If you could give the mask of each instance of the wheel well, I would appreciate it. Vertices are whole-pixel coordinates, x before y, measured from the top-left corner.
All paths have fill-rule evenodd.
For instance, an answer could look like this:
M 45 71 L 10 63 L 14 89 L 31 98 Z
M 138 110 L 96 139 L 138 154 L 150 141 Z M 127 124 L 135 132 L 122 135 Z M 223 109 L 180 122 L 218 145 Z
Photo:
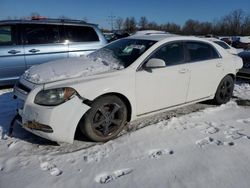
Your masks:
M 92 101 L 88 100 L 83 101 L 86 105 L 91 106 L 94 101 L 99 98 L 105 96 L 110 95 L 108 96 L 113 95 L 119 97 L 125 104 L 127 108 L 128 113 L 127 116 L 127 121 L 129 122 L 131 119 L 132 112 L 132 108 L 130 103 L 128 99 L 123 95 L 119 93 L 105 93 L 107 94 L 102 94 L 104 95 L 99 96 Z M 78 124 L 75 131 L 74 139 L 78 138 L 79 136 L 81 139 L 82 134 L 80 130 L 79 125 L 84 117 L 84 115 L 83 115 L 79 122 L 78 123 Z
M 93 100 L 96 100 L 98 98 L 109 95 L 109 96 L 112 95 L 119 97 L 125 104 L 127 108 L 128 113 L 127 116 L 127 121 L 129 122 L 131 119 L 132 112 L 132 108 L 130 103 L 128 99 L 123 95 L 119 93 L 108 93 L 104 94 L 100 96 Z
M 235 81 L 236 77 L 234 74 L 228 74 L 228 76 L 232 77 L 233 81 Z

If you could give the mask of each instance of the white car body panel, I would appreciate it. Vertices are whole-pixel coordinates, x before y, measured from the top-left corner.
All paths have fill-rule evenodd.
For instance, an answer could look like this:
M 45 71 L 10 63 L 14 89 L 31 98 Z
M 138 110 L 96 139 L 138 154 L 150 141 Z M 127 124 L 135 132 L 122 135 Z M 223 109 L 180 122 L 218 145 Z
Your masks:
M 187 101 L 192 101 L 207 97 L 214 95 L 216 90 L 219 83 L 225 75 L 224 76 L 223 67 L 223 60 L 220 58 L 216 59 L 215 59 L 204 61 L 189 63 L 190 78 L 190 82 L 188 92 Z
M 188 64 L 182 64 L 184 65 L 166 67 L 162 68 L 154 69 L 150 72 L 142 70 L 136 73 L 136 91 L 135 89 L 136 97 L 137 111 L 137 115 L 141 115 L 144 114 L 163 109 L 167 107 L 175 106 L 186 102 L 186 99 L 188 88 L 190 76 L 190 71 L 188 71 Z M 174 90 L 176 92 L 170 92 Z M 170 98 L 172 100 L 166 100 Z
M 237 49 L 231 46 L 225 42 L 216 38 L 204 38 L 207 39 L 209 41 L 215 42 L 218 41 L 224 43 L 228 48 L 229 49 L 224 49 L 231 54 L 235 55 L 239 54 L 238 53 Z
M 219 46 L 206 40 L 193 37 L 172 37 L 156 34 L 158 35 L 138 36 L 132 36 L 128 38 L 155 40 L 159 41 L 150 48 L 133 63 L 125 69 L 115 71 L 111 71 L 85 77 L 74 77 L 62 80 L 40 84 L 31 83 L 22 77 L 19 82 L 32 90 L 26 97 L 15 86 L 14 94 L 25 101 L 23 109 L 21 113 L 23 125 L 28 121 L 35 121 L 53 127 L 53 133 L 46 133 L 39 131 L 27 129 L 35 134 L 48 139 L 56 141 L 73 143 L 75 131 L 80 120 L 90 107 L 83 103 L 83 98 L 93 102 L 96 98 L 106 94 L 119 94 L 128 100 L 131 108 L 131 121 L 140 117 L 153 114 L 166 109 L 171 109 L 199 101 L 213 98 L 219 83 L 223 77 L 229 74 L 235 75 L 238 70 L 242 67 L 242 62 L 241 58 L 232 55 Z M 192 40 L 205 42 L 215 47 L 220 54 L 221 58 L 213 60 L 196 63 L 188 63 L 176 66 L 172 66 L 161 68 L 152 69 L 151 73 L 144 70 L 140 70 L 140 66 L 151 53 L 164 44 L 173 41 L 192 41 Z M 70 87 L 76 90 L 80 97 L 76 96 L 70 100 L 60 105 L 52 107 L 41 106 L 34 103 L 34 99 L 38 92 L 44 89 L 62 88 L 60 87 Z

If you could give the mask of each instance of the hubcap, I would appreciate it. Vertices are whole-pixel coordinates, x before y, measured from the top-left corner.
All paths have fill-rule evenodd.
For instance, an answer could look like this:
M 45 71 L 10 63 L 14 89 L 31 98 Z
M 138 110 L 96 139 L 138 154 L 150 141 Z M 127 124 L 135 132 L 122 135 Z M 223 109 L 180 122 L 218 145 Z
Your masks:
M 122 124 L 124 116 L 124 112 L 122 107 L 115 103 L 111 104 L 106 104 L 97 109 L 97 110 L 93 118 L 93 119 L 92 123 L 94 132 L 98 135 L 104 137 L 110 136 L 111 135 L 119 129 Z

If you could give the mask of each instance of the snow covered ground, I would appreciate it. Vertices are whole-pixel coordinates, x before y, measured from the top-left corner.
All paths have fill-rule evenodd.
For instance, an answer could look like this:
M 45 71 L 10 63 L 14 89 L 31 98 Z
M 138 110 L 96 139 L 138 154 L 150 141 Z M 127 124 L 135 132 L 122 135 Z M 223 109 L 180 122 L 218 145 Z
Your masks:
M 48 187 L 52 188 L 71 187 L 77 188 L 88 187 L 125 187 L 160 188 L 164 187 L 217 188 L 233 188 L 237 187 L 244 188 L 250 188 L 250 107 L 237 105 L 235 98 L 225 105 L 217 106 L 206 104 L 199 104 L 183 108 L 180 112 L 165 113 L 135 122 L 130 127 L 136 125 L 140 129 L 130 131 L 118 138 L 103 144 L 98 144 L 89 142 L 77 141 L 72 145 L 66 144 L 59 145 L 35 136 L 19 127 L 15 127 L 12 139 L 7 136 L 9 124 L 15 113 L 16 101 L 12 100 L 11 90 L 0 90 L 0 188 L 41 188 Z M 234 95 L 244 101 L 250 100 L 250 85 L 245 83 L 237 83 L 235 87 Z

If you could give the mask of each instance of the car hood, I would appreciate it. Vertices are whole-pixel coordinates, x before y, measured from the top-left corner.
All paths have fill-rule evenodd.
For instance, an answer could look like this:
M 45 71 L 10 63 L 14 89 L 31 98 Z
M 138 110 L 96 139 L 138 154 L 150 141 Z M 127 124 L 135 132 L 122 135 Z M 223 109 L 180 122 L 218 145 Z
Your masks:
M 81 77 L 87 77 L 98 74 L 106 72 L 108 72 L 121 69 L 121 68 L 118 64 L 114 63 L 108 63 L 104 62 L 100 59 L 92 59 L 85 56 L 77 58 L 70 58 L 59 60 L 53 61 L 46 63 L 34 66 L 33 66 L 25 72 L 21 77 L 33 83 L 38 84 L 48 83 L 72 78 Z

